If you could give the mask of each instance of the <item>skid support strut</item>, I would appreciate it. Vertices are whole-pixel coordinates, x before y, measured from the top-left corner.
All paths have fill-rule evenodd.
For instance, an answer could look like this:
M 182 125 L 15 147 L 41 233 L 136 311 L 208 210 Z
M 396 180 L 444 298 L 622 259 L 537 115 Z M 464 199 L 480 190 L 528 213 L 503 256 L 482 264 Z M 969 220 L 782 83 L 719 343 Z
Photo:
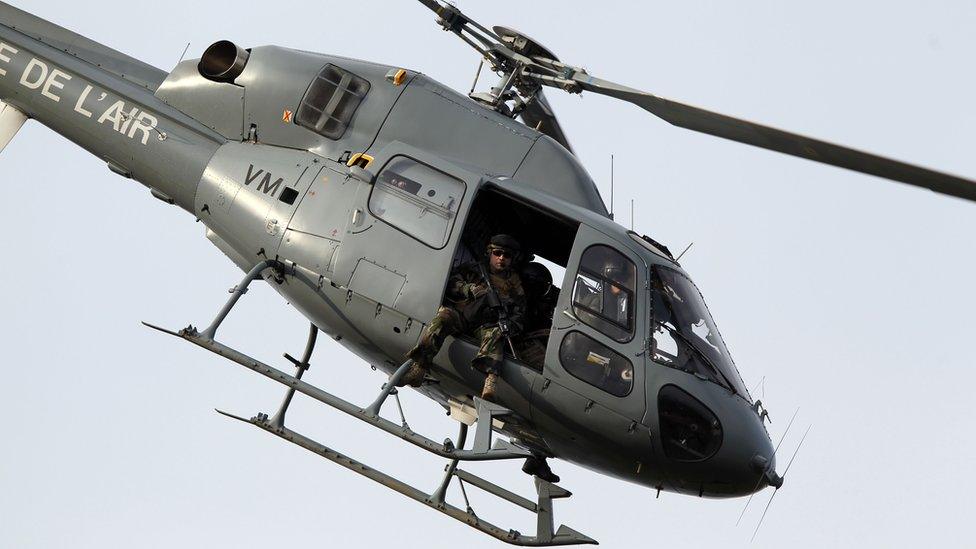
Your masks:
M 314 350 L 317 339 L 318 329 L 315 325 L 310 323 L 310 331 L 304 352 L 300 361 L 293 358 L 288 353 L 284 353 L 284 357 L 292 363 L 296 368 L 295 379 L 301 379 L 302 375 L 309 369 L 311 356 Z M 295 388 L 289 388 L 278 411 L 270 420 L 272 424 L 279 427 L 283 427 L 285 415 L 295 393 Z
M 519 459 L 531 456 L 531 451 L 506 440 L 496 440 L 492 445 L 492 424 L 494 419 L 512 413 L 504 407 L 477 399 L 478 423 L 473 448 L 464 450 L 468 426 L 462 423 L 456 444 L 449 439 L 439 443 L 412 431 L 401 414 L 401 425 L 379 416 L 382 405 L 390 395 L 397 396 L 396 383 L 409 368 L 410 362 L 403 364 L 383 386 L 371 406 L 361 408 L 300 379 L 308 368 L 318 335 L 318 328 L 311 324 L 305 350 L 300 360 L 284 354 L 296 369 L 295 376 L 285 373 L 215 340 L 217 329 L 253 281 L 261 277 L 266 269 L 279 267 L 277 262 L 269 260 L 256 265 L 237 286 L 231 289 L 232 295 L 211 324 L 201 333 L 191 325 L 178 333 L 145 323 L 149 327 L 186 340 L 261 374 L 288 387 L 284 400 L 272 418 L 262 412 L 248 420 L 219 410 L 221 414 L 256 426 L 439 511 L 480 531 L 510 544 L 526 546 L 542 546 L 596 544 L 595 540 L 563 525 L 553 531 L 552 499 L 571 496 L 569 492 L 540 479 L 535 479 L 537 502 L 532 501 L 458 468 L 459 461 L 475 461 Z M 430 495 L 380 471 L 371 468 L 298 433 L 285 426 L 285 416 L 296 391 L 308 396 L 439 456 L 449 459 L 443 480 Z M 465 483 L 479 488 L 538 515 L 536 536 L 526 536 L 514 530 L 505 530 L 478 517 L 468 502 Z M 456 477 L 467 507 L 464 511 L 446 502 L 446 496 L 449 486 Z

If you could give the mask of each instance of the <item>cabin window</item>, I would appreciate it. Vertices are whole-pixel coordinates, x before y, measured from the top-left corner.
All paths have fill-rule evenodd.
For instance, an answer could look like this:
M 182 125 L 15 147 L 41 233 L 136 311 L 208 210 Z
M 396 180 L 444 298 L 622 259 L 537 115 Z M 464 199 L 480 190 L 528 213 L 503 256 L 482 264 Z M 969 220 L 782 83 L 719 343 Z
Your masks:
M 459 206 L 466 187 L 462 181 L 404 156 L 395 156 L 378 175 L 369 200 L 369 208 L 372 214 L 433 248 L 443 248 L 448 241 Z
M 342 137 L 359 105 L 369 90 L 370 84 L 367 80 L 331 64 L 327 64 L 311 84 L 301 102 L 295 118 L 297 124 L 312 130 L 330 139 L 336 140 Z
M 560 346 L 559 355 L 563 367 L 572 375 L 615 396 L 622 397 L 627 395 L 632 391 L 634 374 L 632 363 L 620 354 L 591 338 L 579 332 L 571 332 L 563 340 Z
M 594 245 L 583 252 L 573 291 L 573 310 L 582 321 L 619 342 L 629 341 L 632 337 L 634 326 L 634 299 L 636 280 L 636 267 L 634 263 L 614 249 L 603 245 Z

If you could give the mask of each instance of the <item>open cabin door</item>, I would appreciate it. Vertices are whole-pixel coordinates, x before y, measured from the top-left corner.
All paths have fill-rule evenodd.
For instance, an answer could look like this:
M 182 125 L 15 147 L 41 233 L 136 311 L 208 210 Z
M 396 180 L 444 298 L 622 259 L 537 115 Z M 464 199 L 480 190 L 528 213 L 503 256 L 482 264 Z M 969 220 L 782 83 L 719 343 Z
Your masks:
M 568 262 L 561 292 L 553 318 L 544 371 L 545 380 L 534 401 L 541 406 L 557 407 L 569 418 L 587 415 L 579 424 L 600 425 L 607 429 L 633 428 L 643 418 L 645 410 L 645 346 L 647 299 L 647 266 L 640 257 L 602 233 L 581 224 Z M 597 415 L 605 416 L 601 420 L 593 421 Z

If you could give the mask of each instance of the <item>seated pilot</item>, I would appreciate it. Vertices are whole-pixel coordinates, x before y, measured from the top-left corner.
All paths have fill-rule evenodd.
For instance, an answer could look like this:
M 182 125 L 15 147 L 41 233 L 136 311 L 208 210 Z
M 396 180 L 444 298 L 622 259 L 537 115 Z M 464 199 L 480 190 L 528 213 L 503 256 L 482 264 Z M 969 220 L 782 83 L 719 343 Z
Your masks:
M 628 293 L 615 284 L 609 282 L 595 281 L 580 275 L 577 280 L 574 298 L 574 303 L 615 322 L 623 327 L 629 323 L 630 306 Z M 603 269 L 603 276 L 609 280 L 620 280 L 626 275 L 623 268 L 618 262 L 608 262 Z

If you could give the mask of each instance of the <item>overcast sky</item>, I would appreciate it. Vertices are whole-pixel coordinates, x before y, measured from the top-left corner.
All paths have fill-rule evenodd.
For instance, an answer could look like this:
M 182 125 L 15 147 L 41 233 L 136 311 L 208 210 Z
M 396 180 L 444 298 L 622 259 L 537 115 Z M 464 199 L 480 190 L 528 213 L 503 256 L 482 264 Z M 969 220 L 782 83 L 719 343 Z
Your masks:
M 798 421 L 780 453 L 792 452 L 805 425 L 814 425 L 754 544 L 748 541 L 770 492 L 759 494 L 739 528 L 734 525 L 745 500 L 714 501 L 651 491 L 555 461 L 552 465 L 574 497 L 557 503 L 556 518 L 612 547 L 869 547 L 966 546 L 970 543 L 976 450 L 971 404 L 974 385 L 972 311 L 976 310 L 976 204 L 670 127 L 633 106 L 597 96 L 576 97 L 550 92 L 549 98 L 582 161 L 608 196 L 609 156 L 615 153 L 618 220 L 629 225 L 629 199 L 636 200 L 636 229 L 677 249 L 696 243 L 682 262 L 701 288 L 747 384 L 764 383 L 776 439 L 798 405 Z M 110 173 L 102 162 L 36 123 L 29 123 L 0 157 L 5 265 L 0 271 L 1 406 L 6 418 L 0 445 L 0 547 L 34 548 L 342 546 L 503 547 L 499 542 L 286 442 L 216 415 L 214 406 L 247 416 L 277 408 L 283 388 L 212 354 L 139 326 L 142 319 L 176 328 L 208 322 L 242 273 L 204 238 L 204 228 L 184 212 L 153 199 L 143 187 Z M 761 2 L 466 2 L 459 6 L 483 24 L 517 27 L 592 74 L 696 105 L 976 179 L 975 4 L 969 1 Z M 227 38 L 246 46 L 275 44 L 410 67 L 466 92 L 478 63 L 475 53 L 434 24 L 432 13 L 411 0 L 363 2 L 20 2 L 14 4 L 169 71 L 190 41 L 188 57 L 197 57 L 212 41 Z M 435 487 L 443 462 L 299 396 L 288 416 L 298 430 L 426 489 Z M 222 338 L 252 355 L 282 365 L 281 352 L 300 353 L 308 324 L 271 289 L 257 284 L 222 330 Z M 307 379 L 358 402 L 368 402 L 384 379 L 328 338 L 322 340 Z M 456 434 L 439 407 L 404 390 L 410 425 L 437 440 Z M 533 531 L 529 514 L 497 507 L 485 496 L 473 500 L 481 516 L 525 532 Z M 512 463 L 471 467 L 514 490 L 531 495 L 531 481 Z

